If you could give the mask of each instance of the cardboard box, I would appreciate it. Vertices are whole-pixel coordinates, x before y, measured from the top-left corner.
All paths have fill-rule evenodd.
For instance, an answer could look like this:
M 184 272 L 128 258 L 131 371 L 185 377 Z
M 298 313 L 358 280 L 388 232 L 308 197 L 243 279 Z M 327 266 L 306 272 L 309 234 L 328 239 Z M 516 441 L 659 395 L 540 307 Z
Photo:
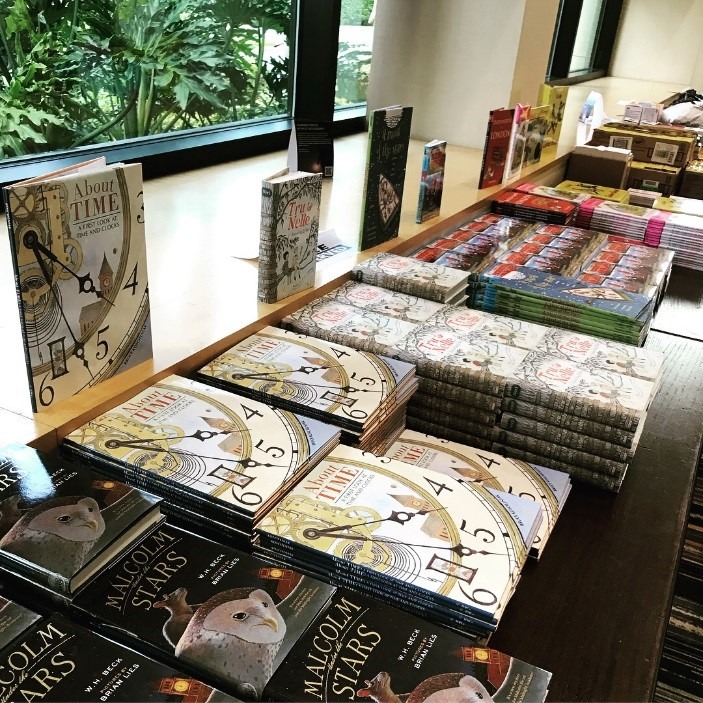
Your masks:
M 703 160 L 696 160 L 689 163 L 683 173 L 681 183 L 677 194 L 683 197 L 703 199 Z
M 619 189 L 624 189 L 628 178 L 630 166 L 633 158 L 629 150 L 610 147 L 599 147 L 586 145 L 575 147 L 569 159 L 566 171 L 565 180 L 591 184 Z
M 594 129 L 590 145 L 599 146 L 611 146 L 631 150 L 635 161 L 681 167 L 685 166 L 692 156 L 695 145 L 696 137 L 686 131 L 667 128 L 660 129 L 656 126 L 644 127 L 631 124 L 618 125 L 610 123 L 604 126 Z
M 629 179 L 627 184 L 628 188 L 657 191 L 664 196 L 668 196 L 674 193 L 680 177 L 682 169 L 678 167 L 634 161 L 631 165 Z

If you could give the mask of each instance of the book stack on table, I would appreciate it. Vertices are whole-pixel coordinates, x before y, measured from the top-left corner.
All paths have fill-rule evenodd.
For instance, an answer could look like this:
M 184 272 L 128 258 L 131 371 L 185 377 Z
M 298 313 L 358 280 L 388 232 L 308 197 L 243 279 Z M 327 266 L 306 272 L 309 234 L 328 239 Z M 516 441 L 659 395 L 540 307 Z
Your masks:
M 347 587 L 483 641 L 495 630 L 506 605 L 512 595 L 542 520 L 541 507 L 534 501 L 391 459 L 340 445 L 281 500 L 256 527 L 255 552 Z
M 581 204 L 576 221 L 576 226 L 595 229 L 602 232 L 620 235 L 641 242 L 659 237 L 663 230 L 668 215 L 662 211 L 635 205 L 604 200 L 594 197 Z
M 542 196 L 513 190 L 505 192 L 497 196 L 492 202 L 492 212 L 503 215 L 556 224 L 569 224 L 573 222 L 579 209 L 578 202 L 572 202 L 568 200 Z
M 382 455 L 405 427 L 407 403 L 417 388 L 414 365 L 273 327 L 267 327 L 233 347 L 199 370 L 196 375 L 199 380 L 279 408 L 317 419 L 340 428 L 343 443 Z
M 169 376 L 72 432 L 65 439 L 62 446 L 65 453 L 129 484 L 144 488 L 164 498 L 163 510 L 193 525 L 215 526 L 231 538 L 248 541 L 254 524 L 290 487 L 339 442 L 340 429 L 319 421 L 274 408 L 264 403 L 192 380 L 176 376 Z
M 419 389 L 408 404 L 407 428 L 483 449 L 505 451 L 510 456 L 565 471 L 576 477 L 617 491 L 637 442 L 636 431 L 655 392 L 662 359 L 647 350 L 459 306 L 444 306 L 420 324 L 393 318 L 392 314 L 364 311 L 326 296 L 283 319 L 284 327 L 350 345 L 368 345 L 416 365 Z M 544 426 L 522 432 L 501 425 L 501 411 L 541 422 Z M 564 446 L 547 447 L 548 443 L 561 441 L 555 430 L 566 427 L 572 434 L 563 435 Z M 349 320 L 355 320 L 354 329 L 364 330 L 362 339 L 350 328 Z M 535 456 L 523 455 L 529 449 Z M 618 442 L 621 448 L 608 446 Z M 607 453 L 599 460 L 599 452 Z

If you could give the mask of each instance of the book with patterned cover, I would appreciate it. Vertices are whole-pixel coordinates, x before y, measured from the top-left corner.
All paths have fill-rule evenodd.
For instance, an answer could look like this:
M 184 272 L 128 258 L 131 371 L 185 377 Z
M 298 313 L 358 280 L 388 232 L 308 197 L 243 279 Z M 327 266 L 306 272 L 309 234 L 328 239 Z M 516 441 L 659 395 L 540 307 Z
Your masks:
M 469 482 L 480 484 L 487 488 L 510 493 L 536 502 L 542 510 L 542 521 L 534 542 L 530 547 L 530 555 L 539 557 L 554 526 L 571 488 L 571 482 L 568 474 L 510 459 L 491 452 L 484 451 L 459 443 L 406 429 L 401 436 L 384 455 L 391 458 L 425 468 Z
M 318 421 L 273 408 L 265 404 L 185 378 L 169 376 L 70 433 L 62 446 L 72 453 L 125 477 L 126 481 L 143 483 L 159 494 L 250 525 L 307 469 L 310 463 L 320 459 L 339 439 L 339 430 Z
M 454 297 L 464 295 L 469 273 L 409 257 L 386 253 L 380 253 L 354 266 L 352 272 L 356 280 L 373 285 L 443 303 L 453 302 Z
M 434 140 L 424 145 L 421 178 L 416 215 L 416 223 L 421 223 L 439 215 L 443 193 L 446 152 L 447 141 L 439 140 Z
M 362 251 L 375 246 L 398 236 L 413 109 L 412 107 L 395 105 L 371 111 L 369 119 L 368 148 L 359 239 L 359 250 Z
M 503 493 L 492 493 L 485 488 L 428 470 L 340 445 L 301 481 L 259 524 L 256 535 L 261 544 L 279 554 L 284 561 L 302 553 L 322 568 L 332 568 L 337 577 L 358 585 L 365 579 L 370 589 L 374 585 L 388 588 L 387 598 L 403 600 L 406 607 L 414 601 L 447 609 L 447 616 L 483 619 L 489 627 L 494 626 L 516 583 L 542 516 L 536 503 Z
M 314 286 L 322 184 L 322 173 L 313 174 L 300 171 L 289 173 L 287 169 L 263 181 L 261 207 L 261 226 L 258 267 L 258 301 L 272 303 L 298 292 Z
M 150 358 L 152 353 L 145 236 L 144 207 L 141 164 L 106 164 L 103 157 L 6 187 L 4 194 L 32 407 L 35 412 L 41 412 L 54 404 Z

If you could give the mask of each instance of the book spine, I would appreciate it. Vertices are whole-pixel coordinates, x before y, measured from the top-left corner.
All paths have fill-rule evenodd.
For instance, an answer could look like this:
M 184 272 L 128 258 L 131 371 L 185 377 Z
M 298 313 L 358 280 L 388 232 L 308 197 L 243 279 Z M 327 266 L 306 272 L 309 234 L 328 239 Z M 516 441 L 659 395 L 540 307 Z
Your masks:
M 418 391 L 412 397 L 408 407 L 422 407 L 428 409 L 442 411 L 446 414 L 483 424 L 495 424 L 497 417 L 496 412 L 484 409 L 463 403 L 451 401 L 440 395 L 430 395 Z
M 421 224 L 425 218 L 424 206 L 425 200 L 425 196 L 427 189 L 427 182 L 426 182 L 429 171 L 430 155 L 428 148 L 425 147 L 423 155 L 422 167 L 418 201 L 415 220 L 417 224 Z
M 491 450 L 503 456 L 536 464 L 564 472 L 579 480 L 613 492 L 618 492 L 625 476 L 612 477 L 602 473 L 592 471 L 583 467 L 575 466 L 562 461 L 541 457 L 528 451 L 494 442 Z
M 257 301 L 265 303 L 274 303 L 277 299 L 277 286 L 276 235 L 277 185 L 264 181 L 262 185 L 260 237 L 258 264 L 258 276 Z
M 479 436 L 449 428 L 439 424 L 408 416 L 407 421 L 407 427 L 412 430 L 433 436 L 458 442 L 472 447 L 489 451 L 491 450 L 492 440 L 488 438 Z
M 627 468 L 627 462 L 622 462 L 610 459 L 566 446 L 554 443 L 545 438 L 525 435 L 498 428 L 496 428 L 493 437 L 498 443 L 531 452 L 537 456 L 560 461 L 577 466 L 581 466 L 595 472 L 602 473 L 612 476 L 621 476 Z
M 636 430 L 639 422 L 643 420 L 646 413 L 618 405 L 577 397 L 566 391 L 555 391 L 551 389 L 545 389 L 526 382 L 515 379 L 510 379 L 505 388 L 505 397 L 541 406 L 564 413 L 568 413 L 625 429 Z
M 494 421 L 487 424 L 475 422 L 440 411 L 418 406 L 408 406 L 407 411 L 407 416 L 412 418 L 431 422 L 452 429 L 479 437 L 486 438 L 492 437 L 495 426 Z
M 543 407 L 517 401 L 513 399 L 504 399 L 504 412 L 500 415 L 499 426 L 508 430 L 530 435 L 536 435 L 542 432 L 562 431 L 590 437 L 608 444 L 616 445 L 627 450 L 631 450 L 635 436 L 632 432 L 589 420 L 569 414 L 559 413 Z
M 367 229 L 370 221 L 369 174 L 371 162 L 374 131 L 374 123 L 376 112 L 372 111 L 369 117 L 366 162 L 364 174 L 364 180 L 362 192 L 362 213 L 358 241 L 358 245 L 359 251 L 364 251 L 366 242 Z
M 485 410 L 495 411 L 499 409 L 502 402 L 502 398 L 495 395 L 486 394 L 452 384 L 445 383 L 439 380 L 418 376 L 418 390 L 424 394 L 446 399 L 454 403 L 459 403 Z
M 504 392 L 506 382 L 505 378 L 486 371 L 476 372 L 464 367 L 453 366 L 441 360 L 430 360 L 420 357 L 416 357 L 412 361 L 417 367 L 417 373 L 421 376 L 426 376 L 448 384 L 460 386 L 476 392 L 497 396 Z
M 488 182 L 487 172 L 489 153 L 490 140 L 493 123 L 494 111 L 490 111 L 487 125 L 480 171 L 478 189 L 480 190 L 495 184 Z M 500 180 L 502 180 L 502 174 L 500 174 Z

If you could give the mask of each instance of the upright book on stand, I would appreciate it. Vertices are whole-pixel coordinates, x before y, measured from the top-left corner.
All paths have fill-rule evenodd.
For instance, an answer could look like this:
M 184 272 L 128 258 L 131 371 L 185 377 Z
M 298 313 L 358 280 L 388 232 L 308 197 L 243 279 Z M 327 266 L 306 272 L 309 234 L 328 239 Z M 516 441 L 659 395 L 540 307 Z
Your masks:
M 372 111 L 369 120 L 369 136 L 359 244 L 359 250 L 368 249 L 398 236 L 413 107 L 392 106 Z
M 421 223 L 439 215 L 443 192 L 446 151 L 446 141 L 440 140 L 433 140 L 424 146 L 421 179 L 416 217 L 416 222 Z
M 290 172 L 286 169 L 263 181 L 262 186 L 261 221 L 258 273 L 258 301 L 272 303 L 298 292 L 314 286 L 315 278 L 321 192 L 321 175 L 302 172 Z
M 152 354 L 146 257 L 144 210 L 141 165 L 106 164 L 104 157 L 18 183 L 3 189 L 33 411 L 40 411 L 101 381 L 150 358 Z
M 479 189 L 502 184 L 509 148 L 514 109 L 500 108 L 490 112 L 486 133 L 486 137 L 479 181 Z

